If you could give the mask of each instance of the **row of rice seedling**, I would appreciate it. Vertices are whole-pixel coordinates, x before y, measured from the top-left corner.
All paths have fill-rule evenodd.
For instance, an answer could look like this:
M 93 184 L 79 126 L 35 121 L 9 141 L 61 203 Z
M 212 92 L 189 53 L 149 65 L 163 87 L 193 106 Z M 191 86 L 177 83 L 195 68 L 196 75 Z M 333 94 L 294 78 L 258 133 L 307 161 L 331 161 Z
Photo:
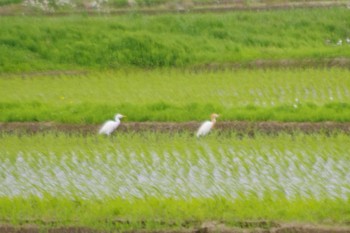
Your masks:
M 206 138 L 198 139 L 188 134 L 169 135 L 165 134 L 143 133 L 145 134 L 120 134 L 116 137 L 108 138 L 96 136 L 87 136 L 55 134 L 35 135 L 2 135 L 0 151 L 0 203 L 4 203 L 5 210 L 0 213 L 2 219 L 11 219 L 15 222 L 28 218 L 59 218 L 54 213 L 57 203 L 66 201 L 71 204 L 59 206 L 63 213 L 67 207 L 71 212 L 69 216 L 80 222 L 78 211 L 98 205 L 98 210 L 89 216 L 98 219 L 116 217 L 126 219 L 168 220 L 177 214 L 175 219 L 190 220 L 216 220 L 230 217 L 250 219 L 261 218 L 283 220 L 299 220 L 306 216 L 306 220 L 323 221 L 328 220 L 340 222 L 349 218 L 345 213 L 349 205 L 350 189 L 349 135 L 339 134 L 329 137 L 321 134 L 307 135 L 302 134 L 270 136 L 258 135 L 254 138 L 219 135 L 213 134 Z M 9 204 L 30 202 L 34 205 L 24 210 L 16 209 L 6 212 Z M 115 214 L 108 216 L 112 208 L 104 204 L 117 202 L 118 207 Z M 325 216 L 321 208 L 334 208 L 334 212 Z M 194 209 L 188 214 L 182 213 L 183 209 L 181 205 Z M 205 212 L 191 216 L 196 208 L 203 208 Z M 294 209 L 291 205 L 300 206 L 309 205 L 309 209 Z M 71 202 L 81 203 L 75 211 Z M 210 212 L 212 203 L 214 212 L 220 214 L 215 217 Z M 163 204 L 164 211 L 155 212 Z M 180 204 L 179 208 L 172 209 L 175 203 Z M 275 211 L 286 211 L 279 216 Z M 169 205 L 170 211 L 163 215 Z M 37 204 L 44 209 L 36 209 Z
M 72 196 L 76 195 L 87 198 L 126 197 L 134 196 L 142 198 L 146 196 L 161 196 L 182 198 L 222 196 L 231 199 L 235 198 L 240 195 L 256 195 L 263 198 L 265 193 L 285 196 L 292 199 L 298 196 L 316 198 L 347 198 L 350 192 L 347 147 L 340 147 L 340 142 L 344 142 L 347 136 L 341 135 L 330 139 L 319 136 L 289 136 L 285 135 L 269 138 L 260 136 L 256 139 L 223 139 L 219 142 L 215 142 L 213 137 L 208 141 L 185 136 L 166 137 L 162 139 L 163 135 L 153 135 L 146 140 L 138 135 L 129 136 L 125 135 L 120 135 L 117 141 L 112 142 L 95 138 L 80 139 L 81 147 L 64 152 L 51 150 L 47 152 L 37 149 L 35 145 L 28 150 L 17 149 L 15 153 L 3 148 L 1 165 L 3 188 L 0 192 L 1 196 L 25 196 L 36 195 L 41 196 L 47 193 L 54 195 Z M 44 136 L 28 136 L 24 139 L 13 136 L 5 136 L 4 143 L 8 140 L 23 144 L 23 140 L 41 144 L 48 140 L 54 140 L 63 143 L 70 137 Z M 103 144 L 104 149 L 96 149 L 83 140 L 88 140 L 94 144 Z M 320 138 L 325 141 L 326 145 L 318 146 Z M 310 143 L 304 144 L 308 139 Z
M 57 77 L 41 76 L 24 78 L 20 75 L 0 78 L 1 93 L 3 93 L 2 102 L 36 102 L 54 104 L 73 104 L 86 102 L 97 103 L 134 103 L 149 104 L 163 101 L 170 104 L 193 103 L 219 103 L 226 107 L 251 105 L 262 106 L 274 106 L 284 104 L 313 103 L 319 105 L 335 102 L 348 102 L 350 95 L 350 82 L 348 78 L 350 74 L 349 69 L 309 69 L 247 70 L 226 70 L 214 72 L 195 72 L 188 70 L 182 71 L 175 69 L 160 69 L 147 71 L 141 70 L 126 70 L 111 72 L 98 72 L 73 76 L 67 75 L 61 75 Z
M 111 72 L 98 72 L 85 75 L 50 77 L 44 76 L 23 78 L 19 76 L 4 77 L 0 79 L 0 92 L 2 92 L 0 121 L 49 121 L 83 123 L 99 123 L 111 117 L 117 112 L 127 115 L 129 121 L 178 121 L 203 120 L 212 112 L 218 112 L 222 114 L 221 120 L 238 120 L 242 119 L 259 120 L 282 120 L 312 121 L 327 120 L 344 121 L 349 120 L 350 83 L 348 77 L 350 73 L 348 69 L 291 69 L 269 70 L 227 70 L 215 72 L 194 72 L 189 70 L 183 71 L 175 69 L 158 69 L 149 71 L 139 70 L 126 70 Z

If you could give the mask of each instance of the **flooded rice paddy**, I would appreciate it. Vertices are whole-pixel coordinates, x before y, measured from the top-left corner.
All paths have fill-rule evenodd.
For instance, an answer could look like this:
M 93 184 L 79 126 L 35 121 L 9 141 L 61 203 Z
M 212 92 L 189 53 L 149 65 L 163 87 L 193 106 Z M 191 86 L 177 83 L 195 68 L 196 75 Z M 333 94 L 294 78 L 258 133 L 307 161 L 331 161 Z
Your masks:
M 65 143 L 60 139 L 59 145 L 50 151 L 50 145 L 28 149 L 32 140 L 28 138 L 22 147 L 27 150 L 15 149 L 7 150 L 6 146 L 14 145 L 5 140 L 0 158 L 0 196 L 12 197 L 45 196 L 45 195 L 101 199 L 117 197 L 135 197 L 142 198 L 150 196 L 186 199 L 196 197 L 222 197 L 233 199 L 248 196 L 254 196 L 261 198 L 272 195 L 291 199 L 299 197 L 316 199 L 329 198 L 349 199 L 350 195 L 350 162 L 347 145 L 341 146 L 348 139 L 346 135 L 340 139 L 326 139 L 322 137 L 305 136 L 295 139 L 284 137 L 252 139 L 224 139 L 221 143 L 213 136 L 208 139 L 199 140 L 192 138 L 152 138 L 144 139 L 122 138 L 124 145 L 116 140 L 105 139 L 97 141 L 99 148 L 95 148 L 90 144 L 87 148 L 83 138 L 78 144 L 73 146 L 68 143 L 66 151 L 58 149 Z M 21 139 L 16 139 L 11 143 L 16 143 L 19 149 Z M 39 143 L 38 137 L 33 142 Z

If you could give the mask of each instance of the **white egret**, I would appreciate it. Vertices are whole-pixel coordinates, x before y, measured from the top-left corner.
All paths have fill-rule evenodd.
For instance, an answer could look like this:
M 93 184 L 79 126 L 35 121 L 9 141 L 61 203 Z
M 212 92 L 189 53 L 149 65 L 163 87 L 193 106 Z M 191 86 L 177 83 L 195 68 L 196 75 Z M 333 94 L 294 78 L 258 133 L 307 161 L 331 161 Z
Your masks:
M 117 128 L 120 124 L 121 123 L 120 119 L 124 117 L 126 117 L 119 113 L 115 115 L 115 121 L 110 120 L 105 122 L 101 128 L 100 127 L 99 134 L 103 134 L 110 135 L 113 131 L 117 129 Z
M 198 130 L 196 136 L 198 137 L 203 136 L 209 133 L 210 131 L 214 126 L 216 122 L 216 118 L 220 116 L 219 115 L 214 113 L 210 115 L 211 119 L 210 121 L 206 121 L 202 123 L 202 124 Z

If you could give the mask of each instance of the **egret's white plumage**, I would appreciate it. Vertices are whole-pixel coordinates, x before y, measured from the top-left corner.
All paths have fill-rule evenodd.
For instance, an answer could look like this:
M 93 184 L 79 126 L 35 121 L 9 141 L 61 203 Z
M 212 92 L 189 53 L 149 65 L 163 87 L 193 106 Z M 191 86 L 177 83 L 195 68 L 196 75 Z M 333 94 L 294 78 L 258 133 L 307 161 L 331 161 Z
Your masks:
M 101 128 L 100 127 L 99 134 L 103 134 L 110 135 L 113 131 L 117 129 L 117 128 L 120 124 L 121 123 L 120 119 L 124 117 L 126 117 L 121 114 L 117 114 L 116 116 L 115 114 L 115 121 L 110 120 L 105 122 Z
M 206 121 L 202 123 L 202 124 L 198 130 L 196 136 L 198 137 L 203 136 L 209 133 L 210 131 L 214 126 L 216 122 L 216 118 L 220 116 L 219 115 L 214 113 L 212 114 L 211 115 L 211 119 L 210 121 Z

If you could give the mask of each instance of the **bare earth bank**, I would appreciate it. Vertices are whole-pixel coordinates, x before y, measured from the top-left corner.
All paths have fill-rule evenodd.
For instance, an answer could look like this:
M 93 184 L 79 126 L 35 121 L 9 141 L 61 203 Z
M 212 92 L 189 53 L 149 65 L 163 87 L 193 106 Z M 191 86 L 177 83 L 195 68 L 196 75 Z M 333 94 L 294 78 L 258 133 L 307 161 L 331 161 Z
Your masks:
M 345 133 L 350 133 L 350 122 L 315 122 L 275 122 L 271 121 L 261 122 L 237 121 L 228 121 L 226 122 L 218 122 L 215 127 L 215 131 L 226 133 L 250 134 L 259 133 L 274 134 L 282 132 L 287 133 L 299 132 L 308 133 L 328 133 L 328 134 L 340 132 Z M 0 132 L 5 133 L 24 133 L 55 132 L 73 133 L 92 134 L 97 133 L 99 128 L 102 125 L 88 124 L 69 124 L 49 122 L 13 122 L 9 123 L 0 123 Z M 201 123 L 199 122 L 184 122 L 180 123 L 170 122 L 123 122 L 117 130 L 121 132 L 144 132 L 142 131 L 169 133 L 186 132 L 195 132 Z
M 350 227 L 346 226 L 328 226 L 304 224 L 288 223 L 279 223 L 262 221 L 256 222 L 251 222 L 247 221 L 242 223 L 235 227 L 227 227 L 226 225 L 216 222 L 207 222 L 196 228 L 191 229 L 169 230 L 158 230 L 154 231 L 146 230 L 142 230 L 125 231 L 125 233 L 162 233 L 160 232 L 169 233 L 238 233 L 350 233 Z M 37 233 L 41 232 L 56 233 L 100 233 L 104 232 L 84 227 L 57 227 L 44 230 L 35 225 L 29 224 L 18 227 L 16 227 L 9 225 L 0 225 L 0 233 Z

